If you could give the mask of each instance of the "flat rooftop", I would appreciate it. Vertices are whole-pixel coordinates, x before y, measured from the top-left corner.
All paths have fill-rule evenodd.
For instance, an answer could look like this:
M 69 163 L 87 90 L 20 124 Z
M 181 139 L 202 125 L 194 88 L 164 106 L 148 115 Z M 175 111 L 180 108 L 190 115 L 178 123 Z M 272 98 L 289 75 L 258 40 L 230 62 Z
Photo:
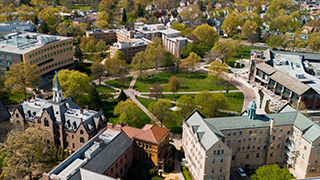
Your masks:
M 9 39 L 0 41 L 0 52 L 7 52 L 15 54 L 25 54 L 32 51 L 49 44 L 55 42 L 63 40 L 72 40 L 72 38 L 70 37 L 59 36 L 42 34 L 38 33 L 27 33 L 23 34 L 13 33 L 13 34 L 6 35 L 10 37 Z

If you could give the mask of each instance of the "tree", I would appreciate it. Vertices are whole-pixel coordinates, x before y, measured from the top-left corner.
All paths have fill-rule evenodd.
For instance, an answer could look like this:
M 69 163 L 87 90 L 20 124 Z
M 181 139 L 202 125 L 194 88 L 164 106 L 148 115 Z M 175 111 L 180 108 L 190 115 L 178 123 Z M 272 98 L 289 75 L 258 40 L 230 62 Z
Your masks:
M 218 41 L 213 48 L 214 49 L 220 52 L 222 56 L 220 58 L 222 61 L 226 63 L 228 58 L 229 57 L 233 55 L 236 51 L 236 49 L 237 45 L 235 45 L 239 42 L 232 40 L 226 40 L 222 41 Z
M 122 61 L 125 61 L 126 60 L 124 55 L 122 51 L 118 50 L 117 50 L 114 55 L 113 58 L 116 58 Z
M 319 51 L 320 49 L 320 34 L 319 32 L 315 32 L 311 34 L 307 42 L 307 43 L 309 47 L 312 51 Z
M 177 92 L 180 88 L 180 83 L 176 76 L 172 76 L 169 81 L 168 86 L 168 90 L 174 94 L 174 92 Z
M 20 21 L 29 21 L 33 20 L 35 16 L 34 15 L 34 9 L 31 7 L 27 5 L 23 4 L 19 6 L 17 10 L 17 13 L 19 17 Z
M 202 24 L 202 25 L 197 27 L 192 33 L 197 39 L 199 44 L 202 44 L 208 47 L 208 49 L 212 49 L 210 48 L 214 46 L 214 45 L 219 39 L 219 35 L 215 29 L 207 24 Z
M 210 64 L 209 69 L 209 74 L 210 74 L 214 76 L 215 76 L 215 83 L 216 85 L 219 78 L 220 78 L 222 74 L 228 72 L 228 65 L 225 63 L 220 63 L 222 62 L 218 60 Z
M 253 43 L 258 41 L 259 39 L 259 26 L 256 22 L 248 20 L 247 20 L 243 26 L 242 29 L 242 33 L 244 37 L 248 39 L 248 41 L 252 43 L 252 47 L 253 45 Z
M 54 164 L 51 162 L 53 157 L 50 150 L 50 144 L 47 143 L 47 141 L 54 141 L 50 133 L 40 127 L 36 128 L 28 127 L 24 132 L 18 131 L 13 131 L 9 133 L 7 138 L 3 145 L 1 154 L 4 158 L 4 164 L 6 164 L 2 172 L 6 179 L 22 179 L 28 176 L 30 180 L 37 175 L 41 174 L 45 169 L 53 167 Z
M 161 128 L 165 121 L 168 121 L 172 119 L 172 111 L 169 109 L 172 107 L 172 103 L 170 101 L 161 99 L 155 102 L 151 102 L 153 103 L 149 104 L 149 110 L 161 123 Z
M 131 99 L 127 99 L 126 101 L 120 101 L 117 105 L 114 110 L 114 115 L 115 115 L 119 116 L 119 120 L 122 121 L 130 126 L 138 127 L 142 125 L 141 118 L 142 113 L 140 109 Z
M 137 53 L 134 57 L 131 63 L 133 67 L 134 70 L 139 71 L 140 76 L 140 80 L 142 80 L 142 77 L 144 70 L 148 68 L 149 66 L 149 62 L 150 62 L 145 56 L 145 52 L 143 51 L 141 51 Z
M 180 64 L 178 65 L 180 66 L 182 70 L 186 72 L 186 78 L 188 78 L 188 73 L 190 68 L 191 70 L 194 66 L 193 62 L 194 63 L 191 58 L 187 58 L 183 60 L 182 60 Z
M 87 74 L 77 71 L 73 70 L 63 69 L 64 70 L 60 70 L 57 74 L 60 84 L 63 89 L 63 92 L 65 97 L 71 94 L 73 98 L 77 104 L 82 105 L 86 100 L 83 94 L 88 92 L 89 90 L 89 85 L 88 87 L 89 82 L 89 78 Z M 54 78 L 53 80 L 53 85 L 54 83 Z
M 121 91 L 117 99 L 118 101 L 118 103 L 122 101 L 126 101 L 127 100 L 127 96 L 124 92 L 122 88 Z
M 91 70 L 92 74 L 97 78 L 98 78 L 99 82 L 99 86 L 101 83 L 101 81 L 105 71 L 105 66 L 102 64 L 101 64 L 100 60 L 98 60 L 92 65 Z
M 232 78 L 230 76 L 226 76 L 225 81 L 223 83 L 223 87 L 226 91 L 226 93 L 225 97 L 228 97 L 228 92 L 229 94 L 230 87 L 231 87 L 234 85 L 230 82 L 232 82 Z
M 126 10 L 127 9 L 123 8 L 122 16 L 122 20 L 123 22 L 127 22 L 127 17 Z
M 114 57 L 110 59 L 106 59 L 105 62 L 105 69 L 107 70 L 107 74 L 110 76 L 114 76 L 114 77 L 118 76 L 123 68 L 121 67 L 124 65 L 124 61 L 121 60 L 117 58 Z
M 96 89 L 96 85 L 95 83 L 91 83 L 89 93 L 88 92 L 89 100 L 89 107 L 90 109 L 98 111 L 102 106 L 102 102 L 99 96 L 99 92 Z
M 56 27 L 57 21 L 56 14 L 60 13 L 59 12 L 59 10 L 55 8 L 51 7 L 47 7 L 45 8 L 38 13 L 38 17 L 40 20 L 44 20 L 48 24 L 49 28 L 51 34 L 55 34 L 56 32 Z
M 20 62 L 22 63 L 17 63 L 12 65 L 9 70 L 10 71 L 6 71 L 6 75 L 7 79 L 5 83 L 5 86 L 11 88 L 12 92 L 15 93 L 23 92 L 24 93 L 24 97 L 27 98 L 26 91 L 26 87 L 34 88 L 41 83 L 40 71 L 39 70 L 37 65 L 32 65 L 28 62 L 29 63 Z
M 85 48 L 86 52 L 90 52 L 90 53 L 95 51 L 96 49 L 96 40 L 92 39 L 86 44 Z
M 266 44 L 273 49 L 274 49 L 282 45 L 283 41 L 281 37 L 276 35 L 271 36 L 269 39 L 266 40 Z
M 291 179 L 295 179 L 295 177 L 290 173 L 288 169 L 284 168 L 280 168 L 277 164 L 271 164 L 273 165 L 268 165 L 260 166 L 255 172 L 255 174 L 251 175 L 251 179 L 254 180 L 275 179 L 273 180 Z
M 109 18 L 110 18 L 108 13 L 105 11 L 103 11 L 99 13 L 97 17 L 97 27 L 103 29 L 107 29 L 109 26 L 109 22 L 108 24 Z
M 86 46 L 88 42 L 92 41 L 92 40 L 94 41 L 93 45 L 89 45 L 95 47 L 96 41 L 94 37 L 90 36 L 91 37 L 84 36 L 80 39 L 80 43 L 79 47 L 80 47 L 82 51 L 86 52 Z M 87 51 L 87 52 L 91 52 L 89 51 Z
M 231 38 L 235 33 L 236 35 L 238 30 L 237 28 L 243 24 L 241 23 L 243 23 L 238 14 L 234 13 L 231 13 L 231 14 L 227 16 L 227 17 L 224 21 L 221 27 L 223 30 L 223 32 L 227 33 Z
M 216 116 L 219 109 L 223 109 L 227 107 L 227 105 L 226 98 L 220 93 L 216 93 L 212 95 L 211 93 L 207 91 L 203 91 L 195 96 L 195 104 L 199 106 L 199 110 L 204 116 L 208 118 L 212 118 Z
M 221 60 L 219 59 L 223 56 L 222 55 L 219 51 L 215 49 L 211 49 L 211 50 L 207 52 L 204 58 L 204 60 L 205 58 L 207 62 L 213 62 L 217 60 L 217 59 Z
M 150 97 L 155 97 L 156 99 L 156 100 L 166 97 L 161 93 L 163 92 L 163 88 L 161 87 L 159 83 L 155 83 L 150 89 Z
M 177 101 L 177 106 L 181 108 L 180 112 L 179 110 L 181 116 L 184 118 L 186 118 L 195 108 L 195 103 L 194 99 L 190 96 L 186 95 L 182 95 Z
M 191 4 L 187 6 L 183 11 L 179 13 L 179 16 L 185 21 L 194 20 L 192 19 L 196 19 L 200 16 L 201 10 L 200 12 L 200 8 L 198 4 Z
M 67 36 L 68 34 L 67 28 L 64 23 L 60 23 L 57 27 L 57 33 L 61 36 Z
M 173 171 L 174 169 L 175 164 L 174 166 L 174 161 L 171 157 L 170 159 L 168 159 L 164 162 L 163 167 L 164 172 L 169 173 Z
M 98 43 L 96 45 L 96 50 L 99 52 L 105 51 L 106 49 L 106 42 L 104 40 L 100 39 Z
M 151 44 L 148 44 L 144 54 L 146 58 L 147 60 L 148 58 L 148 62 L 153 62 L 156 70 L 158 74 L 158 69 L 160 66 L 160 65 L 164 63 L 165 57 L 165 50 L 163 45 L 162 42 L 161 38 L 157 37 L 156 37 Z
M 188 43 L 186 47 L 185 45 L 181 50 L 181 56 L 184 57 L 188 57 L 191 52 L 195 52 L 196 50 L 194 46 L 194 43 L 190 42 L 192 43 Z
M 43 21 L 38 30 L 39 30 L 40 33 L 47 34 L 49 33 L 49 27 L 45 20 L 43 20 Z
M 83 57 L 82 51 L 81 50 L 78 44 L 75 48 L 74 55 L 77 59 L 78 57 L 79 62 L 81 62 Z

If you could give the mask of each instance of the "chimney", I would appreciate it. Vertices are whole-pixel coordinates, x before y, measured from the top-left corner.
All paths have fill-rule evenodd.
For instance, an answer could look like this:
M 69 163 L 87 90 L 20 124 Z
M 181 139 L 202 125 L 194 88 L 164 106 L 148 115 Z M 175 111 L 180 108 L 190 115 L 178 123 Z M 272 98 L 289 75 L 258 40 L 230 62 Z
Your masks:
M 108 129 L 112 129 L 113 128 L 113 124 L 111 123 L 107 123 L 107 127 Z
M 87 111 L 89 111 L 89 108 L 86 104 L 85 109 Z
M 47 173 L 43 173 L 43 178 L 41 179 L 46 180 L 50 180 L 50 174 Z
M 80 114 L 83 114 L 83 108 L 80 108 Z
M 117 124 L 114 128 L 116 129 L 114 130 L 121 131 L 121 127 L 122 129 L 121 125 Z

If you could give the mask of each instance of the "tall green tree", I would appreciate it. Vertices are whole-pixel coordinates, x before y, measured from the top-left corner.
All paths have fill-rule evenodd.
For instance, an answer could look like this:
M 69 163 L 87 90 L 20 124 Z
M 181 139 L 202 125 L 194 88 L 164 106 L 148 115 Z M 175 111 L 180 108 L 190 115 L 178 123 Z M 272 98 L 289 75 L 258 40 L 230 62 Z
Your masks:
M 319 32 L 315 32 L 311 34 L 307 42 L 307 43 L 309 47 L 312 51 L 319 51 L 320 49 L 320 34 Z
M 50 145 L 47 141 L 53 141 L 52 135 L 48 131 L 41 128 L 42 127 L 36 128 L 29 127 L 24 132 L 18 131 L 12 131 L 8 136 L 1 149 L 1 154 L 4 159 L 3 163 L 7 165 L 3 167 L 3 171 L 2 173 L 6 179 L 22 179 L 27 176 L 31 179 L 36 176 L 44 172 L 48 168 L 52 168 L 54 164 L 52 163 L 53 157 L 50 150 Z
M 146 56 L 144 51 L 141 51 L 137 53 L 134 57 L 131 63 L 133 65 L 133 69 L 137 71 L 139 71 L 140 79 L 141 80 L 142 80 L 142 76 L 145 69 L 146 70 L 149 66 L 150 68 L 150 62 Z
M 197 39 L 199 44 L 205 45 L 207 47 L 204 49 L 208 50 L 211 49 L 214 45 L 219 39 L 219 35 L 215 29 L 207 24 L 202 24 L 202 25 L 197 27 L 192 33 Z
M 155 83 L 152 87 L 151 89 L 150 87 L 150 97 L 155 97 L 156 99 L 156 100 L 166 97 L 162 94 L 163 90 L 163 89 L 159 83 Z
M 172 107 L 172 103 L 170 101 L 161 99 L 155 102 L 151 102 L 153 103 L 149 104 L 149 110 L 161 123 L 161 128 L 165 121 L 170 121 L 172 118 L 172 111 L 169 109 Z
M 181 108 L 181 110 L 179 112 L 182 117 L 185 118 L 196 108 L 194 98 L 190 96 L 186 95 L 182 95 L 177 101 L 177 106 Z
M 96 84 L 95 83 L 91 83 L 90 86 L 89 93 L 88 91 L 89 101 L 89 108 L 97 111 L 102 107 L 102 102 L 99 96 L 99 93 L 96 88 Z
M 269 179 L 278 180 L 282 180 L 287 179 L 285 180 L 291 179 L 295 179 L 295 177 L 290 173 L 288 169 L 284 168 L 280 168 L 277 164 L 271 164 L 273 165 L 268 165 L 260 166 L 255 172 L 255 174 L 251 175 L 251 179 L 254 180 L 262 180 Z
M 122 101 L 126 101 L 127 100 L 127 96 L 124 92 L 122 88 L 121 91 L 117 99 L 118 101 L 118 103 Z
M 106 42 L 102 39 L 100 39 L 98 43 L 96 45 L 96 50 L 99 52 L 105 51 L 106 49 Z
M 243 24 L 243 22 L 239 16 L 239 15 L 235 13 L 231 13 L 231 14 L 227 16 L 227 17 L 224 21 L 221 27 L 222 27 L 223 31 L 224 32 L 228 34 L 230 36 L 228 37 L 233 37 L 234 34 L 237 34 L 238 30 L 237 28 Z
M 142 112 L 140 108 L 130 99 L 125 100 L 127 101 L 120 101 L 117 105 L 114 110 L 114 115 L 115 115 L 119 116 L 119 120 L 122 121 L 130 126 L 137 127 L 143 126 L 142 125 L 141 118 Z
M 127 22 L 127 17 L 126 10 L 127 9 L 123 8 L 122 16 L 122 20 L 123 22 Z
M 195 96 L 195 102 L 198 107 L 199 105 L 199 110 L 205 117 L 210 118 L 216 117 L 219 109 L 223 109 L 227 108 L 227 104 L 226 99 L 223 95 L 219 93 L 211 94 L 211 93 L 207 91 L 203 91 Z
M 273 49 L 277 48 L 278 47 L 279 47 L 284 43 L 282 38 L 280 36 L 274 35 L 270 37 L 270 38 L 266 40 L 266 44 Z
M 63 69 L 64 70 L 60 70 L 57 74 L 60 84 L 63 89 L 64 97 L 69 96 L 67 95 L 71 94 L 76 103 L 80 105 L 83 105 L 86 100 L 84 96 L 83 95 L 84 93 L 88 93 L 89 89 L 89 78 L 87 74 L 77 71 L 73 70 Z M 53 80 L 53 85 L 54 83 L 54 78 Z
M 16 93 L 23 92 L 26 99 L 27 96 L 26 93 L 26 89 L 27 87 L 34 88 L 41 83 L 40 71 L 39 70 L 37 65 L 31 65 L 28 61 L 27 63 L 21 62 L 22 63 L 17 63 L 12 65 L 9 70 L 10 71 L 6 71 L 6 77 L 5 86 L 11 89 L 13 93 Z
M 228 65 L 225 63 L 221 63 L 221 61 L 216 61 L 212 63 L 211 63 L 209 67 L 209 74 L 215 76 L 215 83 L 216 85 L 218 80 L 223 74 L 224 73 L 228 72 Z
M 260 31 L 259 33 L 260 29 L 259 26 L 256 22 L 248 20 L 244 23 L 244 24 L 242 28 L 242 33 L 244 37 L 248 39 L 249 42 L 253 44 L 253 43 L 258 41 L 260 36 Z
M 99 84 L 100 86 L 102 78 L 105 73 L 105 66 L 102 64 L 101 64 L 100 60 L 98 60 L 92 65 L 91 70 L 92 74 L 97 78 L 98 78 Z
M 239 43 L 238 41 L 231 40 L 227 39 L 229 40 L 219 41 L 217 42 L 213 48 L 214 49 L 220 52 L 222 56 L 220 58 L 223 62 L 227 63 L 227 58 L 235 54 Z
M 106 59 L 105 62 L 105 68 L 107 71 L 107 75 L 111 76 L 116 77 L 121 74 L 122 70 L 123 70 L 123 66 L 125 63 L 124 61 L 114 57 L 110 59 Z
M 180 83 L 176 76 L 172 76 L 169 81 L 168 86 L 168 90 L 174 94 L 174 92 L 175 92 L 179 91 L 180 87 Z
M 122 61 L 125 61 L 126 60 L 124 55 L 122 51 L 118 50 L 117 50 L 114 55 L 113 58 L 116 58 Z

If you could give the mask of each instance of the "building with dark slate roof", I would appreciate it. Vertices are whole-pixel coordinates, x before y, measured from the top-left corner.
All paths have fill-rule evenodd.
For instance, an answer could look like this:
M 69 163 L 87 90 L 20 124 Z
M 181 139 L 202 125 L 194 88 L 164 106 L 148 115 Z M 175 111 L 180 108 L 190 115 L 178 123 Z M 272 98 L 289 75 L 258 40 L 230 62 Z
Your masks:
M 62 88 L 56 75 L 55 78 L 55 83 L 53 89 L 53 100 L 46 100 L 37 98 L 25 101 L 15 109 L 12 115 L 12 122 L 15 124 L 19 124 L 25 127 L 36 127 L 40 126 L 46 129 L 53 135 L 55 144 L 64 148 L 75 151 L 87 142 L 107 125 L 108 119 L 105 115 L 102 109 L 98 111 L 89 110 L 87 107 L 84 109 L 78 106 L 73 100 L 71 96 L 64 98 L 62 94 Z
M 8 121 L 10 119 L 11 115 L 3 103 L 0 97 L 0 122 L 4 121 Z
M 122 132 L 120 128 L 112 128 L 112 124 L 109 124 L 108 129 L 105 130 L 99 133 L 74 153 L 48 173 L 43 173 L 43 180 L 103 180 L 115 180 L 115 178 L 120 178 L 124 177 L 127 172 L 132 165 L 133 159 L 133 146 L 131 140 Z
M 294 109 L 288 104 L 281 109 L 279 113 L 271 114 L 256 114 L 256 103 L 253 101 L 248 104 L 248 112 L 244 112 L 241 116 L 210 118 L 206 118 L 196 110 L 188 117 L 184 120 L 182 136 L 183 140 L 183 147 L 186 159 L 186 164 L 193 179 L 203 180 L 216 179 L 229 180 L 231 168 L 243 167 L 246 163 L 252 166 L 259 166 L 267 164 L 276 164 L 287 167 L 292 174 L 298 179 L 311 177 L 320 176 L 320 126 L 309 119 Z

